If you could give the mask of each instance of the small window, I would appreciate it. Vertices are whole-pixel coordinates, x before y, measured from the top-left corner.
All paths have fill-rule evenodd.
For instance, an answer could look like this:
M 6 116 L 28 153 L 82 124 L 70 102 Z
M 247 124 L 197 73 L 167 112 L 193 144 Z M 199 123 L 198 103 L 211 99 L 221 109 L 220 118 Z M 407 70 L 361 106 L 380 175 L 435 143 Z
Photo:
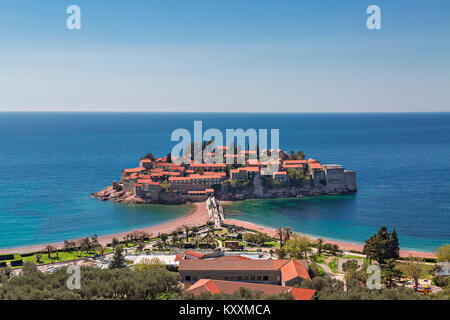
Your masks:
M 242 280 L 242 276 L 238 276 L 237 279 L 238 280 Z
M 191 276 L 186 276 L 185 279 L 187 281 L 191 281 Z
M 254 281 L 255 280 L 255 276 L 251 276 L 250 279 L 250 280 Z
M 257 280 L 261 281 L 263 279 L 261 278 L 263 277 L 259 276 L 258 275 Z
M 224 279 L 226 280 L 230 280 L 230 277 L 229 276 L 225 276 Z
M 263 280 L 266 281 L 268 281 L 268 279 L 269 281 L 268 276 L 263 276 Z

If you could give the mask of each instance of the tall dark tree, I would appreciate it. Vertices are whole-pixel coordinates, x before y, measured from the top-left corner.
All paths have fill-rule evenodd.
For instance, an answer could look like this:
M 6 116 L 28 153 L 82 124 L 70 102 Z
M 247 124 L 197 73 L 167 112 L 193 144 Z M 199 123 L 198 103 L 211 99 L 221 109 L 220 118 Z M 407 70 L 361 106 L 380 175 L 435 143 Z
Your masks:
M 110 270 L 111 269 L 125 268 L 127 264 L 126 264 L 124 255 L 124 251 L 122 247 L 123 246 L 118 245 L 115 247 L 115 251 L 113 257 L 113 258 L 109 266 Z
M 381 226 L 377 234 L 370 237 L 365 243 L 363 251 L 366 255 L 369 260 L 375 260 L 381 265 L 388 259 L 399 259 L 399 247 L 398 238 L 395 230 L 390 233 L 388 232 L 386 226 Z

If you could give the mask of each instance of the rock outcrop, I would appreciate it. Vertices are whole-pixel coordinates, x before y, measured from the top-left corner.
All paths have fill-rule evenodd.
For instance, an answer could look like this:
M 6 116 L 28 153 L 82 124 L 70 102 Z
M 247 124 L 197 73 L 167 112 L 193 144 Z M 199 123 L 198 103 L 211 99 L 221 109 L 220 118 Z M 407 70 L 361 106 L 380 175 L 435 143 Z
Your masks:
M 92 194 L 91 196 L 95 198 L 98 198 L 103 201 L 110 200 L 117 202 L 133 204 L 141 204 L 146 203 L 148 202 L 134 194 L 120 190 L 115 190 L 112 186 L 108 186 L 106 187 L 100 191 Z

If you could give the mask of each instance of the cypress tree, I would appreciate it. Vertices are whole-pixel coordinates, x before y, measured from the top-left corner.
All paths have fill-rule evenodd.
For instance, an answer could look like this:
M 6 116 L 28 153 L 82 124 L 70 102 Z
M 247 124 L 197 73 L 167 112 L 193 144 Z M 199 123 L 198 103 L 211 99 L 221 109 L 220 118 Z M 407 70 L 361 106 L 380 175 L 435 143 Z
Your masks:
M 118 245 L 115 247 L 115 251 L 113 257 L 113 258 L 109 266 L 110 269 L 123 268 L 125 268 L 127 265 L 125 261 L 123 250 L 122 246 Z

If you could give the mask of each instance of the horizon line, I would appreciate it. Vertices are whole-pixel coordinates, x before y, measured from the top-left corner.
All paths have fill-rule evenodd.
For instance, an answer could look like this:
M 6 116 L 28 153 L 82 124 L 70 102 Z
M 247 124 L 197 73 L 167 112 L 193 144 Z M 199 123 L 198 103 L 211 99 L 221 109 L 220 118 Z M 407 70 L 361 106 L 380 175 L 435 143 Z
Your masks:
M 161 113 L 171 113 L 178 114 L 176 113 L 187 114 L 409 114 L 416 113 L 414 114 L 425 113 L 450 113 L 450 109 L 449 111 L 324 111 L 320 112 L 304 111 L 279 111 L 275 112 L 269 111 L 203 111 L 121 111 L 107 110 L 103 111 L 95 110 L 96 111 L 82 110 L 0 110 L 0 113 Z

